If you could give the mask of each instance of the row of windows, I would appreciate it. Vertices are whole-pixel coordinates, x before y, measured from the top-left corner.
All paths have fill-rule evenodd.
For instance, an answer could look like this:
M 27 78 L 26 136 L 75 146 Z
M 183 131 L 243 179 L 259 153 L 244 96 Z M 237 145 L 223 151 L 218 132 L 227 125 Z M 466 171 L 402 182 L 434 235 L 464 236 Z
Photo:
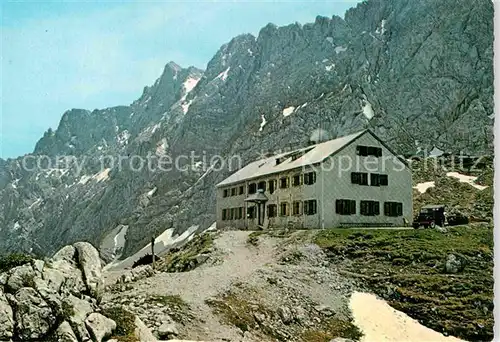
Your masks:
M 290 182 L 292 186 L 299 186 L 303 184 L 310 185 L 314 184 L 316 181 L 316 172 L 308 172 L 310 173 L 292 175 L 292 177 L 287 177 L 287 176 L 279 178 L 279 188 L 281 189 L 290 188 Z M 267 190 L 270 194 L 274 193 L 278 186 L 278 180 L 272 179 L 268 181 L 263 181 L 256 183 L 250 183 L 248 186 L 248 193 L 253 194 L 257 192 L 257 190 L 261 190 L 265 192 Z
M 305 201 L 296 201 L 292 202 L 292 206 L 287 202 L 281 202 L 279 206 L 279 216 L 286 216 L 315 215 L 317 212 L 317 200 L 307 200 Z M 338 199 L 336 202 L 336 213 L 340 215 L 351 215 L 356 214 L 356 201 L 348 199 Z M 380 215 L 380 204 L 378 201 L 360 200 L 360 214 L 366 216 L 376 216 Z M 245 216 L 245 207 L 222 209 L 222 220 L 232 220 L 243 219 Z M 402 216 L 403 208 L 401 202 L 384 202 L 384 215 L 393 217 Z M 267 217 L 272 218 L 278 216 L 278 206 L 275 204 L 269 204 L 267 207 Z M 247 217 L 251 219 L 256 218 L 256 207 L 248 207 Z
M 370 173 L 370 185 L 373 186 L 387 186 L 388 184 L 388 175 L 382 174 Z M 368 185 L 368 173 L 356 172 L 351 172 L 351 183 L 353 184 L 364 185 Z
M 307 200 L 305 201 L 296 201 L 292 202 L 291 211 L 292 216 L 308 215 L 313 215 L 317 213 L 317 200 Z M 287 202 L 280 202 L 279 213 L 280 216 L 290 216 L 290 204 Z M 267 207 L 267 214 L 269 218 L 272 218 L 278 216 L 278 208 L 276 204 L 268 204 Z
M 244 186 L 238 186 L 240 187 L 235 187 L 228 189 L 224 189 L 223 193 L 223 197 L 227 197 L 231 196 L 242 195 L 244 194 Z
M 303 215 L 313 215 L 317 213 L 317 200 L 307 200 L 305 201 L 293 201 L 291 209 L 291 214 L 295 216 Z M 234 220 L 243 219 L 245 216 L 245 208 L 243 207 L 234 208 L 222 209 L 222 220 Z M 287 202 L 281 202 L 279 208 L 279 216 L 290 216 L 290 204 Z M 278 206 L 275 204 L 268 204 L 267 207 L 267 215 L 269 218 L 278 217 Z M 256 218 L 257 211 L 255 206 L 247 208 L 247 217 L 251 219 Z
M 362 156 L 370 156 L 381 157 L 382 155 L 382 148 L 378 147 L 368 146 L 358 145 L 356 148 L 356 154 Z
M 222 212 L 222 220 L 228 220 L 243 219 L 245 214 L 245 208 L 243 207 L 238 207 L 236 208 L 223 209 Z
M 336 201 L 336 213 L 340 215 L 349 215 L 356 214 L 356 201 L 348 199 L 340 199 Z M 362 200 L 360 202 L 360 214 L 366 216 L 376 216 L 380 215 L 380 204 L 378 201 Z M 384 202 L 384 216 L 390 216 L 395 217 L 403 215 L 403 210 L 402 203 L 398 202 Z

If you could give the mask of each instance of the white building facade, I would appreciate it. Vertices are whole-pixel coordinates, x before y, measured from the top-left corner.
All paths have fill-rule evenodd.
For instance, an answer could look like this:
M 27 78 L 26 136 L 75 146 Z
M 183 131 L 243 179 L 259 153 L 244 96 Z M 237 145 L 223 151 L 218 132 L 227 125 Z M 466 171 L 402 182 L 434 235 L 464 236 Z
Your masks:
M 412 180 L 411 171 L 405 160 L 398 156 L 370 130 L 364 131 L 253 162 L 234 173 L 216 186 L 217 196 L 217 227 L 231 229 L 260 229 L 287 228 L 305 229 L 344 227 L 398 227 L 412 224 Z

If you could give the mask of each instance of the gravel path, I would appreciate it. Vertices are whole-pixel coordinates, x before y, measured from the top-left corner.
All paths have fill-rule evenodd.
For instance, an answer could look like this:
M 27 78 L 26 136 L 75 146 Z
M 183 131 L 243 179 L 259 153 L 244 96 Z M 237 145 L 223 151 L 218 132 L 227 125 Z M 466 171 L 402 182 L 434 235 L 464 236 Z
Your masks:
M 189 339 L 198 340 L 221 341 L 245 341 L 238 329 L 220 323 L 217 317 L 212 314 L 212 310 L 205 304 L 205 300 L 229 288 L 234 282 L 243 281 L 247 278 L 256 270 L 268 263 L 275 261 L 275 252 L 276 240 L 271 238 L 264 239 L 258 249 L 249 247 L 246 241 L 251 232 L 245 231 L 230 231 L 222 233 L 215 243 L 215 247 L 224 253 L 224 259 L 221 264 L 213 266 L 204 265 L 190 272 L 176 273 L 162 273 L 150 278 L 144 279 L 134 284 L 134 289 L 129 291 L 127 295 L 180 295 L 198 317 L 202 318 L 200 326 L 194 327 L 189 332 Z

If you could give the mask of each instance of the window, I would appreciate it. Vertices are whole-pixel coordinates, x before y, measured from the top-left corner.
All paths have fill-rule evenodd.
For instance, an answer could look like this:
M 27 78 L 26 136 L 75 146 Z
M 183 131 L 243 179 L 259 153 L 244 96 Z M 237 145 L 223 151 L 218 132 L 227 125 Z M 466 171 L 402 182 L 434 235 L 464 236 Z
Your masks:
M 243 195 L 244 193 L 244 186 L 240 186 L 239 189 L 239 195 Z
M 387 186 L 388 184 L 388 175 L 384 175 L 383 174 L 379 175 L 379 185 L 383 186 Z
M 228 197 L 228 189 L 224 189 L 223 191 L 223 195 L 224 199 L 226 197 Z
M 379 174 L 370 174 L 370 185 L 373 186 L 377 186 L 388 185 L 388 177 L 387 175 Z
M 367 185 L 368 185 L 368 173 L 351 172 L 351 180 L 352 184 Z
M 384 215 L 386 216 L 390 216 L 394 217 L 398 216 L 402 216 L 402 203 L 396 202 L 385 202 L 384 205 Z
M 248 194 L 255 194 L 257 190 L 256 184 L 254 183 L 250 183 L 248 186 Z
M 316 181 L 316 173 L 314 172 L 304 173 L 304 184 L 311 185 L 315 183 Z
M 228 219 L 227 214 L 227 209 L 222 209 L 222 220 L 224 221 Z
M 283 216 L 289 216 L 289 206 L 287 202 L 282 202 L 280 205 L 280 215 Z
M 293 215 L 297 216 L 302 214 L 301 211 L 301 202 L 299 201 L 295 201 L 293 202 L 292 211 L 292 215 Z
M 269 180 L 268 182 L 268 186 L 269 192 L 270 194 L 274 193 L 274 190 L 275 192 L 277 185 L 276 187 L 277 180 L 273 179 L 274 180 Z
M 305 215 L 313 215 L 317 213 L 317 201 L 315 200 L 305 200 L 303 204 L 303 210 Z
M 366 146 L 365 146 L 360 145 L 356 147 L 356 151 L 357 155 L 364 156 L 370 156 L 381 157 L 382 155 L 382 150 L 380 147 Z
M 292 181 L 292 185 L 295 186 L 300 186 L 301 184 L 301 175 L 299 174 L 297 174 L 293 176 Z
M 271 218 L 276 217 L 277 215 L 277 205 L 275 204 L 269 204 L 267 207 L 268 213 L 268 217 Z
M 266 189 L 266 182 L 264 181 L 262 181 L 258 183 L 257 188 L 260 190 L 265 191 Z
M 247 218 L 252 219 L 256 217 L 256 207 L 254 206 L 250 207 L 248 207 L 247 212 Z
M 356 202 L 355 200 L 343 199 L 339 199 L 337 200 L 336 201 L 336 213 L 340 215 L 349 215 L 356 214 Z
M 379 202 L 375 201 L 361 201 L 360 204 L 360 213 L 361 215 L 370 216 L 375 216 L 380 214 Z
M 232 188 L 231 191 L 231 196 L 235 196 L 236 195 L 236 191 L 237 189 L 236 188 Z
M 282 177 L 284 178 L 280 178 L 280 188 L 285 189 L 283 188 L 288 188 L 289 184 L 289 178 L 287 177 Z

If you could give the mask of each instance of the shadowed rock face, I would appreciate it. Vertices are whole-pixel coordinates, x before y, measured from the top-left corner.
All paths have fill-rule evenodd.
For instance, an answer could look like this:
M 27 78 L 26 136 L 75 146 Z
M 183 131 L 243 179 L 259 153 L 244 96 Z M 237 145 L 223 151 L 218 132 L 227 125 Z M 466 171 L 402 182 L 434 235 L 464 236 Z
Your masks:
M 145 88 L 141 97 L 130 105 L 91 111 L 76 109 L 65 112 L 57 129 L 46 132 L 35 147 L 34 155 L 48 155 L 53 160 L 51 169 L 27 159 L 0 161 L 0 254 L 19 249 L 48 255 L 67 243 L 85 240 L 97 245 L 106 234 L 121 224 L 128 226 L 122 257 L 126 257 L 149 243 L 151 236 L 173 227 L 179 232 L 193 225 L 207 227 L 215 221 L 215 202 L 214 185 L 230 173 L 227 167 L 218 172 L 207 172 L 211 155 L 239 155 L 244 163 L 254 160 L 264 151 L 276 151 L 291 145 L 304 145 L 319 127 L 333 138 L 368 126 L 400 153 L 414 153 L 418 149 L 436 146 L 445 151 L 480 153 L 492 151 L 493 75 L 492 67 L 493 9 L 490 1 L 375 1 L 369 0 L 346 12 L 345 19 L 318 17 L 314 23 L 281 27 L 270 24 L 263 28 L 258 36 L 240 35 L 221 47 L 203 71 L 192 67 L 185 69 L 172 62 L 167 64 L 163 73 L 153 85 Z M 155 155 L 190 155 L 193 150 L 201 164 L 184 171 L 154 172 L 145 168 L 135 172 L 126 161 L 120 169 L 110 158 Z M 63 155 L 72 157 L 54 167 L 55 157 Z

